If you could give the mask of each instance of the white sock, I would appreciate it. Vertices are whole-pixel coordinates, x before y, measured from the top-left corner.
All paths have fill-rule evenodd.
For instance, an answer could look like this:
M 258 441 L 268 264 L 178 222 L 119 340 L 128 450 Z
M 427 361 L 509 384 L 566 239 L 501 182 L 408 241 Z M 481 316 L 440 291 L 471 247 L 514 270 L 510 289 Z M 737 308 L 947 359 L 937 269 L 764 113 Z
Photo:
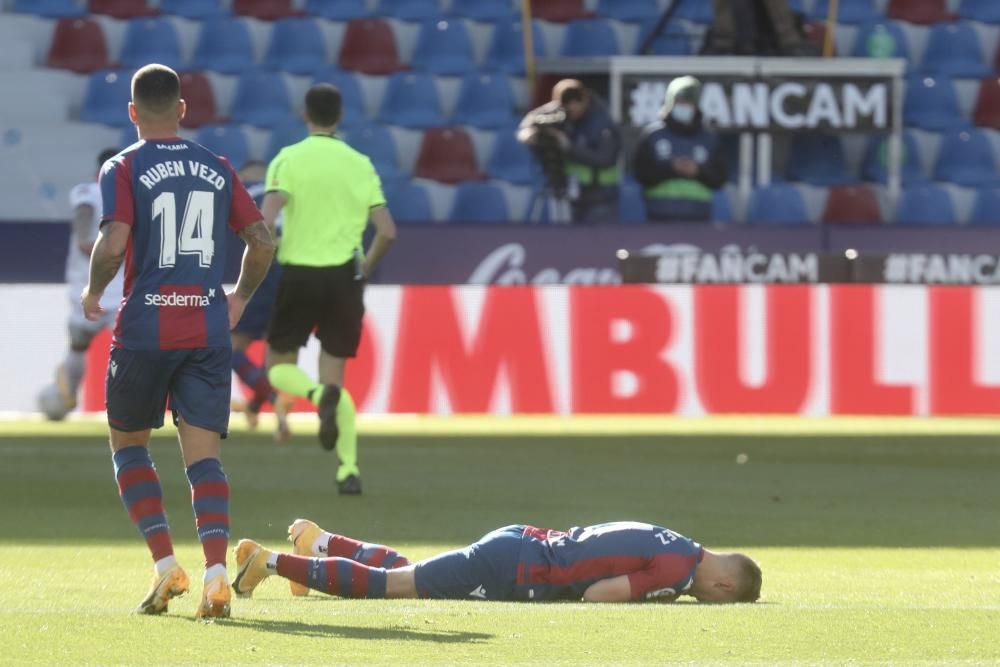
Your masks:
M 276 570 L 277 566 L 278 556 L 279 554 L 276 552 L 270 552 L 267 558 L 266 564 L 267 570 Z
M 155 562 L 155 566 L 158 576 L 162 576 L 168 572 L 173 568 L 177 566 L 177 561 L 174 555 L 170 555 Z
M 328 556 L 328 545 L 330 540 L 333 536 L 330 532 L 323 531 L 315 540 L 311 548 L 312 553 L 316 556 Z
M 225 565 L 221 564 L 214 564 L 206 569 L 203 581 L 206 584 L 217 577 L 222 576 L 228 583 L 228 574 Z

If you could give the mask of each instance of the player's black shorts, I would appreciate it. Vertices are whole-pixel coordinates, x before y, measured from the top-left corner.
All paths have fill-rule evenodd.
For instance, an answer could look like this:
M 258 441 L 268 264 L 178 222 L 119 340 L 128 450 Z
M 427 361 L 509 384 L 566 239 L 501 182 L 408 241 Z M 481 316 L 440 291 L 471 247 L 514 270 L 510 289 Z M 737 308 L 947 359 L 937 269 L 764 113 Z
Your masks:
M 364 281 L 360 279 L 355 260 L 342 265 L 327 267 L 284 265 L 267 339 L 270 347 L 278 353 L 295 352 L 305 345 L 309 336 L 314 330 L 323 350 L 333 356 L 341 358 L 354 358 L 360 341 L 364 311 Z

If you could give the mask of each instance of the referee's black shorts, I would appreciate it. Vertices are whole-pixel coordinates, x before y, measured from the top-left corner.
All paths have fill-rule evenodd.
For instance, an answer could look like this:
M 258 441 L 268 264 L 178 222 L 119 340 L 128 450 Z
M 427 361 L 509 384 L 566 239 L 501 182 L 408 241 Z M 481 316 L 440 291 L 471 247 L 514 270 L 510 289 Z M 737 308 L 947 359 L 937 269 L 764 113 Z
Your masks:
M 284 265 L 268 333 L 268 345 L 277 353 L 295 352 L 305 345 L 311 333 L 315 332 L 323 350 L 330 355 L 341 358 L 355 358 L 360 340 L 365 309 L 363 299 L 364 281 L 359 278 L 356 262 L 352 260 L 345 264 L 327 267 Z

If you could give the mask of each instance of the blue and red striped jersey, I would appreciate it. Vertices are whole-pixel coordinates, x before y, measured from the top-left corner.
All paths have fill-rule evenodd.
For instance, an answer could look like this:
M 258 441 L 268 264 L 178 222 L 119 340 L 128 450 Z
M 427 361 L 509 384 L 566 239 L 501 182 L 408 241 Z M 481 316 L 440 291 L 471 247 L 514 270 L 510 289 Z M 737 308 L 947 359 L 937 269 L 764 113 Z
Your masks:
M 114 220 L 132 227 L 125 259 L 123 306 L 119 312 L 113 339 L 113 346 L 143 350 L 163 350 L 230 346 L 227 303 L 222 286 L 226 239 L 225 224 L 237 232 L 263 217 L 227 161 L 194 142 L 175 138 L 138 141 L 104 164 L 99 178 L 104 204 L 103 224 Z
M 526 526 L 522 539 L 515 594 L 518 599 L 533 600 L 580 599 L 587 588 L 597 581 L 622 575 L 629 576 L 632 598 L 636 600 L 672 598 L 688 589 L 693 581 L 695 570 L 703 555 L 701 545 L 675 532 L 659 526 L 636 522 L 613 522 L 587 527 L 575 527 L 563 532 Z

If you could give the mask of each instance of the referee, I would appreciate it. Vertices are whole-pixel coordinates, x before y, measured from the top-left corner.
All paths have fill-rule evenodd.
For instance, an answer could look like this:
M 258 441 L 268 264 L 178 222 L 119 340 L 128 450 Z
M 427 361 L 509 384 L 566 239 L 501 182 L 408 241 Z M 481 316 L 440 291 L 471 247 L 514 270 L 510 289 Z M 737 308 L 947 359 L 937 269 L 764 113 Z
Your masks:
M 305 140 L 282 149 L 269 165 L 262 208 L 266 223 L 273 229 L 279 214 L 283 213 L 282 233 L 277 258 L 283 269 L 268 334 L 268 378 L 275 389 L 309 399 L 318 409 L 320 420 L 319 440 L 326 450 L 337 449 L 340 460 L 336 478 L 339 494 L 361 494 L 354 402 L 344 386 L 345 360 L 355 357 L 360 340 L 364 311 L 363 294 L 364 282 L 395 240 L 396 227 L 386 205 L 380 181 L 368 157 L 354 150 L 334 134 L 341 117 L 341 94 L 335 86 L 324 83 L 311 86 L 305 97 L 305 119 L 310 134 Z M 314 331 L 321 345 L 317 383 L 297 365 L 298 353 Z M 367 254 L 362 250 L 362 236 L 370 219 L 377 231 Z

